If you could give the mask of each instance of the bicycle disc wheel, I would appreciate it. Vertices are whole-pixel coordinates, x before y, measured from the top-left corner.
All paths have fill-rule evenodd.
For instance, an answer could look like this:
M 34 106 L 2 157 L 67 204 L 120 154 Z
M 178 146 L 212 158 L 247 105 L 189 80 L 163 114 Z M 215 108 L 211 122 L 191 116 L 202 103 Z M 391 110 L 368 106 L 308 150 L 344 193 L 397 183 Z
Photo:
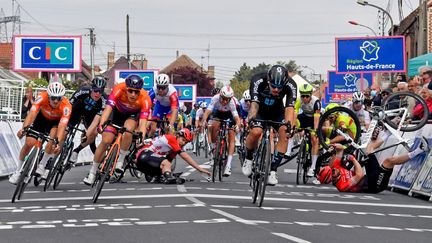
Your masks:
M 18 179 L 17 183 L 11 202 L 14 203 L 16 199 L 20 200 L 22 194 L 25 189 L 26 185 L 27 185 L 26 178 L 30 176 L 31 176 L 35 162 L 35 157 L 37 152 L 37 148 L 32 148 L 32 149 L 24 162 L 24 167 L 23 165 L 22 171 Z M 29 180 L 27 180 L 27 181 L 31 181 Z
M 392 94 L 384 100 L 383 108 L 386 114 L 385 118 L 385 122 L 394 129 L 398 129 L 400 125 L 400 131 L 406 132 L 410 132 L 418 130 L 424 126 L 427 122 L 428 118 L 430 112 L 426 103 L 419 95 L 405 91 L 397 92 Z M 416 111 L 421 106 L 423 111 L 420 116 L 416 117 L 412 117 L 412 111 L 415 105 Z M 408 120 L 405 117 L 405 121 L 403 123 L 399 121 L 403 113 L 400 109 L 406 109 L 406 113 Z
M 326 150 L 329 149 L 329 144 L 326 144 L 326 139 L 325 132 L 324 130 L 330 127 L 332 127 L 335 132 L 336 130 L 341 132 L 347 136 L 350 136 L 345 132 L 338 128 L 334 128 L 334 120 L 331 124 L 326 124 L 327 122 L 332 121 L 328 118 L 333 115 L 335 114 L 333 113 L 339 113 L 339 116 L 344 115 L 345 117 L 349 117 L 349 122 L 353 122 L 355 127 L 356 127 L 356 133 L 354 138 L 353 139 L 355 143 L 358 143 L 360 138 L 361 132 L 361 128 L 360 123 L 358 118 L 353 111 L 345 107 L 336 107 L 334 108 L 329 110 L 324 113 L 320 118 L 317 131 L 317 135 L 320 143 Z
M 297 157 L 297 171 L 296 180 L 296 184 L 299 185 L 303 177 L 304 171 L 303 167 L 305 152 L 306 147 L 305 145 L 305 141 L 303 138 L 302 141 L 300 145 L 299 150 Z
M 225 154 L 226 148 L 225 150 L 226 144 L 227 143 L 223 140 L 221 144 L 219 151 L 218 149 L 219 156 L 218 173 L 218 178 L 220 182 L 222 182 L 224 169 L 225 159 Z
M 49 188 L 55 176 L 58 172 L 59 171 L 62 164 L 62 160 L 61 157 L 64 156 L 62 150 L 62 153 L 58 156 L 56 158 L 52 158 L 54 159 L 54 163 L 45 181 L 44 190 L 45 191 Z
M 265 143 L 264 149 L 264 153 L 262 157 L 261 166 L 259 182 L 260 186 L 259 187 L 259 195 L 258 206 L 261 207 L 264 201 L 265 192 L 267 184 L 267 181 L 269 176 L 271 159 L 271 148 L 270 144 L 267 140 Z
M 252 194 L 252 203 L 254 203 L 255 205 L 258 196 L 260 183 L 259 182 L 260 173 L 259 172 L 259 161 L 261 161 L 261 154 L 262 156 L 261 150 L 258 150 L 253 162 L 253 166 L 251 178 Z
M 116 143 L 111 149 L 111 153 L 108 156 L 102 172 L 98 171 L 96 175 L 97 180 L 98 180 L 94 195 L 93 196 L 93 203 L 96 203 L 104 185 L 105 181 L 107 181 L 108 180 L 110 176 L 110 172 L 115 161 L 117 156 L 118 146 Z
M 305 151 L 305 153 L 303 157 L 303 163 L 302 161 L 303 169 L 302 167 L 303 172 L 302 174 L 303 184 L 307 184 L 310 177 L 307 176 L 307 172 L 309 168 L 310 166 L 311 168 L 311 152 L 310 150 L 311 146 L 309 146 L 309 150 L 306 146 Z M 314 167 L 313 169 L 315 169 Z

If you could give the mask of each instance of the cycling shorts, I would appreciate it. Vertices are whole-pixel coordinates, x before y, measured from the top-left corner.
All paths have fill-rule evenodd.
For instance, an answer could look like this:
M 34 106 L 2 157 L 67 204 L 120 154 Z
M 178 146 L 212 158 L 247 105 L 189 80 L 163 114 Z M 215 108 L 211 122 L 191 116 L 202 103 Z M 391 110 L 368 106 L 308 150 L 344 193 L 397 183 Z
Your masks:
M 49 120 L 45 118 L 41 112 L 39 112 L 36 117 L 32 125 L 32 129 L 38 132 L 45 134 L 49 134 L 52 128 L 56 128 L 58 125 L 60 121 L 60 119 L 56 120 Z M 38 139 L 38 135 L 32 132 L 28 132 L 26 136 L 28 137 L 32 137 L 33 138 Z
M 225 120 L 229 119 L 230 123 L 229 122 L 229 127 L 232 127 L 236 125 L 234 121 L 233 115 L 232 115 L 231 111 L 226 112 L 214 111 L 212 114 L 212 118 L 216 118 L 218 119 Z
M 86 114 L 82 115 L 82 113 L 75 112 L 73 111 L 69 120 L 68 125 L 70 127 L 75 127 L 81 120 L 82 117 L 83 125 L 86 127 L 84 128 L 88 128 L 93 121 L 95 116 L 96 116 L 96 113 L 92 114 Z
M 393 169 L 389 169 L 385 168 L 381 165 L 379 163 L 375 155 L 369 155 L 369 157 L 365 165 L 366 173 L 366 183 L 367 183 L 364 187 L 364 191 L 370 193 L 377 193 L 381 192 L 387 188 Z
M 142 151 L 137 157 L 136 165 L 139 171 L 140 171 L 146 174 L 146 175 L 155 176 L 161 175 L 161 170 L 160 166 L 163 161 L 167 159 L 165 156 L 158 155 L 154 153 L 151 151 Z
M 170 106 L 163 106 L 158 103 L 156 103 L 154 107 L 154 110 L 152 114 L 152 119 L 156 119 L 161 120 L 166 116 L 168 118 L 170 118 L 171 114 L 172 111 Z
M 300 128 L 314 128 L 314 117 L 312 116 L 308 116 L 303 113 L 302 113 L 298 115 L 297 118 L 300 124 Z
M 278 113 L 280 114 L 276 113 L 275 115 L 267 116 L 263 116 L 262 114 L 258 113 L 255 119 L 260 120 L 270 120 L 276 122 L 284 122 L 284 114 Z M 263 129 L 264 128 L 262 123 L 258 121 L 254 120 L 251 123 L 251 128 L 253 128 L 258 127 Z M 281 125 L 277 124 L 271 124 L 271 125 L 277 132 Z

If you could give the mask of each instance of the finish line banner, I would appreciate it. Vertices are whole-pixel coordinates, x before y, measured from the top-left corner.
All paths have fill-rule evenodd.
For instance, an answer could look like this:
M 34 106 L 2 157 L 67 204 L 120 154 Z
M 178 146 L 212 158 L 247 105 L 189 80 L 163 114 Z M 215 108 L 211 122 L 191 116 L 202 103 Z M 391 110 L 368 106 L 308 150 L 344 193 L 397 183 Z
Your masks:
M 405 40 L 404 36 L 390 36 L 388 37 L 376 37 L 372 38 L 368 37 L 348 38 L 336 38 L 336 73 L 364 73 L 387 72 L 406 72 Z

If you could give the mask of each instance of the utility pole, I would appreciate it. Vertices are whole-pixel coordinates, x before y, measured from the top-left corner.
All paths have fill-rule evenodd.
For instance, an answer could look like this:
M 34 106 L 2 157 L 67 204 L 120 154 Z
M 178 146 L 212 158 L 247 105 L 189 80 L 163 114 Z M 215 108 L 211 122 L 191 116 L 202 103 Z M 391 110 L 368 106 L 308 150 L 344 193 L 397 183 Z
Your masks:
M 91 71 L 91 78 L 93 79 L 95 75 L 94 70 L 94 57 L 95 43 L 95 39 L 94 28 L 92 27 L 90 28 L 86 28 L 88 29 L 90 33 L 89 32 L 90 44 L 90 53 Z
M 427 1 L 423 0 L 420 0 L 419 5 L 419 21 L 418 40 L 417 55 L 422 55 L 427 53 Z
M 130 51 L 130 46 L 129 29 L 129 15 L 127 15 L 126 18 L 126 25 L 127 41 L 127 56 L 128 66 L 129 70 L 131 68 Z

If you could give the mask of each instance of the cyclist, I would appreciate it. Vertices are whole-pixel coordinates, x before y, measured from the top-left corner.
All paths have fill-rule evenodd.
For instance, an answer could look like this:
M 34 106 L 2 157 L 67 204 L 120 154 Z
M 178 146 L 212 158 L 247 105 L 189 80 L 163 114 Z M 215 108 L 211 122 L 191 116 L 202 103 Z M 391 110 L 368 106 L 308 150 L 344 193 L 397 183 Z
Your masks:
M 99 124 L 100 118 L 105 107 L 107 97 L 104 91 L 107 82 L 104 77 L 100 76 L 96 76 L 92 81 L 92 86 L 79 88 L 72 96 L 70 100 L 72 107 L 72 114 L 68 124 L 68 128 L 73 128 L 76 124 L 80 122 L 82 116 L 85 128 L 86 127 L 85 141 L 83 142 L 74 149 L 71 155 L 70 160 L 74 163 L 77 161 L 78 155 L 80 151 L 88 145 L 94 142 L 97 135 L 97 125 Z
M 329 119 L 324 124 L 322 128 L 324 133 L 327 138 L 327 143 L 330 144 L 337 143 L 341 143 L 345 142 L 345 138 L 341 135 L 337 134 L 331 125 L 333 123 L 335 128 L 340 128 L 346 131 L 351 138 L 355 138 L 357 132 L 357 128 L 354 121 L 350 116 L 342 114 L 339 112 L 334 112 L 328 117 Z M 325 109 L 325 112 L 333 108 L 341 106 L 335 103 L 329 103 Z
M 368 129 L 370 122 L 370 117 L 369 113 L 365 109 L 364 103 L 365 97 L 363 93 L 361 92 L 354 92 L 352 96 L 352 102 L 348 102 L 345 104 L 345 108 L 346 107 L 353 111 L 357 116 L 360 122 L 360 125 L 365 128 Z
M 235 148 L 235 133 L 238 132 L 241 123 L 236 106 L 234 98 L 234 93 L 233 89 L 229 86 L 224 86 L 220 91 L 220 93 L 216 95 L 212 98 L 211 102 L 207 109 L 204 113 L 201 124 L 204 128 L 207 123 L 207 119 L 211 113 L 212 114 L 211 123 L 209 127 L 209 131 L 211 140 L 209 140 L 210 146 L 213 151 L 214 149 L 218 131 L 220 126 L 220 121 L 214 120 L 213 118 L 224 120 L 230 119 L 230 125 L 233 129 L 228 131 L 228 156 L 226 166 L 223 175 L 226 176 L 231 176 L 231 164 Z
M 134 131 L 138 125 L 138 119 L 139 121 L 139 131 L 142 132 L 142 136 L 145 137 L 146 133 L 146 125 L 152 102 L 146 91 L 142 89 L 144 81 L 139 75 L 131 74 L 126 78 L 124 83 L 116 84 L 108 98 L 107 104 L 102 114 L 98 127 L 98 132 L 102 132 L 102 139 L 94 155 L 93 163 L 88 175 L 84 180 L 84 183 L 91 186 L 95 180 L 97 170 L 105 152 L 114 139 L 117 133 L 116 129 L 109 125 L 104 128 L 102 127 L 109 121 L 116 125 L 125 127 L 129 131 Z M 124 133 L 116 166 L 116 171 L 121 172 L 123 171 L 123 162 L 132 140 L 132 134 L 128 133 Z
M 72 107 L 68 99 L 64 96 L 66 91 L 62 83 L 58 82 L 53 82 L 48 85 L 46 90 L 39 93 L 32 106 L 23 124 L 23 128 L 18 131 L 17 136 L 21 138 L 26 135 L 25 143 L 21 149 L 19 156 L 19 162 L 17 171 L 14 172 L 9 179 L 9 183 L 16 184 L 20 174 L 21 166 L 25 160 L 25 156 L 29 153 L 31 149 L 35 144 L 38 138 L 37 134 L 30 132 L 24 134 L 25 129 L 31 125 L 33 130 L 42 133 L 49 133 L 51 140 L 48 141 L 45 148 L 45 152 L 37 168 L 36 173 L 44 178 L 48 175 L 49 170 L 44 169 L 48 161 L 60 152 L 66 133 L 66 127 L 71 115 Z
M 279 139 L 274 154 L 271 165 L 271 172 L 267 183 L 270 185 L 276 185 L 278 182 L 276 172 L 278 167 L 282 160 L 287 149 L 288 137 L 286 132 L 291 132 L 291 124 L 294 124 L 294 105 L 296 101 L 297 93 L 297 86 L 294 80 L 289 77 L 287 69 L 280 65 L 274 65 L 269 69 L 267 73 L 258 73 L 252 77 L 250 87 L 252 102 L 247 119 L 250 123 L 250 130 L 246 140 L 246 157 L 242 169 L 244 176 L 250 176 L 252 172 L 252 160 L 254 151 L 263 132 L 263 128 L 261 122 L 254 121 L 254 119 L 270 120 L 277 122 L 283 122 L 287 125 L 280 125 L 272 124 L 273 128 L 279 133 Z M 282 102 L 286 96 L 285 106 Z
M 344 146 L 340 144 L 333 144 L 336 154 L 332 161 L 330 162 L 332 181 L 333 185 L 341 192 L 356 192 L 377 193 L 381 192 L 387 188 L 393 169 L 394 165 L 400 165 L 406 162 L 420 154 L 428 152 L 430 149 L 427 140 L 422 136 L 420 144 L 414 151 L 400 155 L 396 155 L 392 157 L 385 158 L 381 165 L 374 154 L 370 154 L 365 164 L 366 174 L 363 170 L 358 162 L 353 155 L 348 155 L 346 159 L 354 164 L 354 171 L 345 169 L 342 165 L 346 161 L 342 161 L 343 157 Z M 328 172 L 322 174 L 322 177 L 328 177 Z
M 196 102 L 195 104 L 194 102 L 193 108 L 190 113 L 189 115 L 190 117 L 188 121 L 189 121 L 188 123 L 190 127 L 190 128 L 193 132 L 195 130 L 195 126 L 196 114 L 197 110 L 200 108 L 200 104 Z
M 171 170 L 171 164 L 173 159 L 178 155 L 190 165 L 197 170 L 210 176 L 211 173 L 197 164 L 182 148 L 193 139 L 189 129 L 184 128 L 178 131 L 175 136 L 170 134 L 167 134 L 157 137 L 150 141 L 146 140 L 144 147 L 137 152 L 137 158 L 136 163 L 138 170 L 148 175 L 154 176 L 163 175 L 166 184 L 176 183 L 176 178 L 173 178 Z
M 313 95 L 312 96 L 313 89 L 312 85 L 308 84 L 303 84 L 299 86 L 300 99 L 297 99 L 295 106 L 295 112 L 301 128 L 312 128 L 315 132 L 318 127 L 319 120 L 321 113 L 321 104 L 320 99 Z M 311 134 L 312 151 L 311 152 L 312 163 L 310 167 L 307 172 L 307 176 L 312 177 L 314 176 L 314 171 L 316 168 L 316 164 L 319 152 L 319 143 L 316 135 L 313 131 Z M 319 184 L 318 180 L 314 179 L 313 182 L 315 184 Z
M 159 74 L 156 79 L 156 85 L 149 91 L 149 95 L 152 101 L 156 99 L 152 116 L 152 119 L 161 120 L 165 117 L 167 117 L 169 121 L 168 127 L 167 128 L 171 134 L 174 132 L 174 124 L 176 121 L 179 109 L 179 103 L 178 96 L 177 92 L 175 88 L 170 82 L 169 76 L 165 74 Z M 157 122 L 151 122 L 149 135 L 152 136 L 156 130 Z
M 249 90 L 245 90 L 243 93 L 242 98 L 239 102 L 240 104 L 240 115 L 243 120 L 246 120 L 247 117 L 250 109 L 251 103 L 251 99 L 250 92 Z

